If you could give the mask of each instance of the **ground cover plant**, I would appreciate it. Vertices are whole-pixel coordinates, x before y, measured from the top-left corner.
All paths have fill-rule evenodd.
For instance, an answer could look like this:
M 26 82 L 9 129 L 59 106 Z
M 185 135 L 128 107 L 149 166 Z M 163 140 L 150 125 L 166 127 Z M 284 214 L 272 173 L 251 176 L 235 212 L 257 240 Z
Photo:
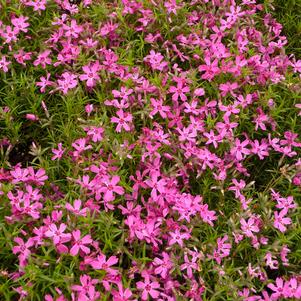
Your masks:
M 13 0 L 0 2 L 0 161 L 0 300 L 112 300 L 116 301 L 145 300 L 301 300 L 301 160 L 300 156 L 301 108 L 301 62 L 295 40 L 286 55 L 287 40 L 279 23 L 273 17 L 282 14 L 273 10 L 269 2 L 223 0 L 161 1 L 122 0 L 118 1 Z

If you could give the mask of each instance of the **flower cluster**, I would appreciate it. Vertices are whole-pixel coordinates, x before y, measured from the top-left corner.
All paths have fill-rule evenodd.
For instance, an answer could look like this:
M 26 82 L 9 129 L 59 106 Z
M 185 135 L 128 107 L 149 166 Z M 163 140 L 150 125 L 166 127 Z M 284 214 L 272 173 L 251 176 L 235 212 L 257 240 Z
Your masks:
M 31 150 L 33 161 L 13 163 L 6 154 L 0 172 L 1 215 L 5 224 L 3 234 L 9 239 L 2 249 L 10 254 L 6 273 L 0 270 L 11 289 L 5 294 L 25 300 L 80 300 L 110 300 L 117 301 L 150 300 L 170 301 L 181 300 L 262 300 L 301 299 L 301 283 L 300 256 L 296 242 L 298 237 L 301 176 L 300 105 L 277 97 L 282 89 L 298 88 L 301 72 L 300 61 L 285 54 L 286 38 L 281 35 L 281 26 L 254 0 L 136 1 L 132 0 L 72 3 L 67 0 L 10 2 L 11 10 L 0 22 L 0 57 L 1 83 L 13 82 L 15 73 L 29 72 L 33 79 L 31 88 L 39 98 L 22 121 L 33 129 L 47 130 L 51 139 L 42 151 L 33 143 Z M 13 153 L 15 142 L 5 137 L 0 142 L 1 149 Z M 7 107 L 0 111 L 0 119 L 14 121 L 13 108 Z M 39 27 L 40 37 L 35 45 L 33 29 Z M 56 129 L 62 121 L 65 136 Z M 46 26 L 42 19 L 52 18 Z M 65 104 L 66 112 L 59 111 Z

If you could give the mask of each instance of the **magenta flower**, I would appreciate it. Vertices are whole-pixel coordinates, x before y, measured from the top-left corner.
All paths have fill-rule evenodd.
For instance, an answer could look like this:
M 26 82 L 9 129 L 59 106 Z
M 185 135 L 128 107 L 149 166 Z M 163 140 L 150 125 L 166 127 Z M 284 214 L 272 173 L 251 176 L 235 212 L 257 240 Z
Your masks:
M 2 69 L 5 73 L 8 72 L 8 66 L 12 63 L 6 59 L 6 56 L 2 56 L 0 60 L 0 69 Z
M 34 67 L 35 66 L 41 65 L 44 70 L 46 67 L 46 65 L 51 65 L 51 61 L 52 62 L 50 58 L 49 57 L 50 53 L 51 55 L 51 51 L 49 50 L 45 50 L 45 51 L 39 54 L 37 58 L 33 63 Z
M 247 222 L 244 218 L 240 219 L 241 228 L 244 234 L 249 237 L 254 237 L 253 232 L 256 233 L 258 233 L 260 231 L 255 219 L 252 217 L 250 217 Z
M 275 270 L 279 269 L 278 268 L 278 260 L 274 259 L 275 258 L 272 254 L 271 252 L 267 252 L 264 258 L 266 261 L 266 267 L 267 265 L 270 269 Z
M 26 52 L 22 49 L 21 49 L 17 52 L 13 54 L 15 55 L 13 55 L 16 61 L 20 64 L 24 66 L 26 66 L 26 61 L 32 60 L 31 59 L 32 52 Z
M 26 113 L 25 118 L 32 121 L 38 121 L 39 120 L 38 116 L 37 116 L 34 114 L 27 114 Z
M 239 161 L 243 160 L 245 155 L 249 155 L 251 151 L 245 147 L 249 144 L 249 142 L 246 138 L 246 140 L 242 142 L 237 138 L 235 140 L 235 144 L 231 149 L 231 154 L 235 156 L 238 161 Z
M 213 221 L 217 219 L 218 218 L 214 215 L 216 214 L 215 211 L 211 210 L 208 209 L 208 204 L 201 204 L 199 210 L 200 215 L 203 221 L 213 227 Z
M 118 291 L 112 289 L 113 301 L 134 301 L 134 299 L 131 299 L 132 294 L 133 295 L 130 289 L 128 288 L 126 288 L 124 289 L 121 283 L 119 283 L 117 284 L 118 288 Z
M 65 72 L 61 75 L 61 79 L 60 79 L 57 81 L 58 85 L 58 89 L 62 91 L 65 95 L 71 89 L 72 89 L 77 86 L 78 82 L 76 78 L 77 78 L 77 76 L 69 72 Z
M 153 264 L 155 267 L 155 271 L 154 269 L 155 274 L 156 274 L 160 275 L 163 279 L 167 278 L 168 275 L 170 270 L 173 266 L 173 264 L 168 253 L 164 252 L 162 252 L 162 256 L 163 258 L 161 259 L 157 257 L 154 258 Z
M 131 129 L 130 124 L 131 126 L 132 120 L 132 115 L 129 113 L 122 110 L 118 110 L 116 113 L 118 117 L 112 117 L 110 122 L 117 123 L 116 132 L 121 132 L 122 128 L 126 131 L 130 131 Z
M 22 16 L 12 18 L 11 21 L 11 22 L 15 27 L 16 29 L 17 27 L 18 31 L 21 31 L 25 33 L 28 32 L 29 23 L 25 22 L 30 18 L 20 15 Z
M 51 160 L 61 159 L 65 151 L 66 150 L 62 148 L 62 143 L 58 143 L 58 149 L 52 149 L 52 151 L 54 155 L 55 156 L 52 156 Z
M 163 71 L 164 69 L 168 64 L 167 62 L 163 61 L 164 58 L 161 53 L 157 53 L 153 50 L 151 50 L 149 55 L 144 58 L 144 61 L 150 64 L 153 70 L 156 70 Z
M 251 142 L 252 147 L 251 151 L 252 153 L 257 155 L 261 161 L 262 160 L 264 159 L 264 158 L 269 156 L 269 146 L 265 141 L 261 141 L 261 143 L 257 140 L 253 140 L 255 141 Z
M 90 235 L 85 235 L 85 236 L 81 238 L 81 234 L 80 230 L 74 230 L 72 233 L 73 240 L 72 246 L 70 250 L 70 254 L 73 256 L 76 256 L 80 250 L 84 253 L 87 254 L 91 253 L 90 252 L 90 249 L 86 246 L 84 245 L 88 245 L 91 244 L 93 240 L 92 240 Z
M 179 96 L 180 98 L 183 102 L 187 100 L 187 96 L 184 94 L 187 93 L 191 90 L 190 89 L 188 86 L 183 86 L 183 84 L 182 82 L 178 82 L 177 87 L 173 86 L 170 87 L 169 92 L 172 93 L 173 93 L 172 98 L 173 101 L 178 101 Z
M 157 289 L 161 288 L 159 283 L 155 281 L 151 282 L 148 276 L 145 276 L 145 278 L 144 282 L 142 281 L 137 282 L 137 288 L 140 290 L 142 290 L 142 296 L 141 294 L 142 300 L 147 300 L 149 295 L 153 298 L 155 299 L 159 297 L 160 293 Z
M 49 80 L 50 78 L 50 73 L 47 73 L 47 75 L 45 78 L 44 76 L 40 77 L 40 82 L 36 82 L 36 84 L 39 88 L 40 86 L 40 90 L 43 94 L 45 91 L 47 86 L 53 86 L 55 83 L 54 82 Z
M 171 238 L 169 241 L 169 245 L 178 244 L 182 247 L 183 247 L 184 243 L 183 242 L 184 238 L 186 240 L 190 238 L 192 236 L 187 232 L 180 232 L 179 228 L 178 230 L 177 228 L 174 232 L 170 232 L 169 234 Z
M 239 198 L 241 195 L 241 190 L 243 190 L 245 188 L 246 184 L 244 180 L 240 180 L 234 179 L 236 178 L 232 179 L 232 184 L 233 182 L 234 186 L 231 186 L 227 189 L 230 191 L 234 191 L 235 193 L 235 198 Z
M 67 227 L 63 222 L 61 225 L 60 223 L 59 229 L 55 224 L 51 224 L 48 228 L 48 231 L 45 232 L 45 236 L 51 238 L 52 238 L 54 244 L 56 245 L 60 243 L 64 243 L 70 241 L 71 239 L 71 234 L 69 233 L 64 233 Z
M 232 83 L 230 82 L 228 82 L 224 84 L 220 84 L 219 88 L 221 92 L 221 96 L 224 97 L 229 93 L 234 97 L 236 96 L 234 92 L 232 91 L 238 88 L 238 84 L 236 82 Z
M 214 77 L 220 73 L 220 69 L 218 66 L 218 61 L 216 58 L 212 63 L 209 56 L 206 56 L 204 59 L 205 63 L 204 65 L 200 65 L 197 69 L 201 72 L 205 72 L 201 77 L 202 79 L 206 79 L 209 81 L 211 81 Z
M 19 259 L 21 268 L 22 266 L 23 268 L 26 264 L 26 262 L 31 253 L 30 249 L 28 249 L 34 245 L 34 240 L 31 238 L 29 238 L 25 243 L 24 240 L 21 238 L 18 237 L 14 238 L 14 242 L 15 242 L 19 245 L 12 248 L 13 254 L 20 254 L 18 255 Z
M 73 207 L 70 203 L 66 203 L 65 208 L 69 211 L 75 214 L 75 215 L 82 216 L 86 216 L 87 214 L 87 208 L 86 208 L 81 209 L 81 207 L 82 203 L 80 199 L 75 199 Z
M 17 36 L 19 32 L 19 29 L 15 27 L 12 28 L 11 26 L 6 26 L 4 32 L 2 32 L 2 36 L 5 40 L 6 45 L 7 44 L 11 44 L 12 42 L 16 42 L 18 40 Z
M 116 256 L 112 256 L 107 260 L 106 261 L 106 256 L 103 254 L 99 255 L 98 255 L 96 259 L 91 261 L 90 264 L 94 269 L 99 270 L 104 270 L 111 275 L 117 275 L 118 273 L 118 271 L 114 269 L 111 268 L 111 266 L 115 265 L 119 261 L 117 257 Z
M 281 297 L 283 296 L 284 290 L 284 282 L 282 278 L 278 277 L 276 279 L 276 285 L 272 283 L 271 283 L 267 285 L 273 292 L 274 293 L 270 296 L 274 299 L 272 300 L 277 300 Z
M 114 192 L 120 195 L 123 195 L 124 193 L 124 188 L 120 186 L 117 185 L 119 181 L 120 183 L 120 177 L 115 175 L 110 180 L 109 177 L 105 177 L 102 181 L 103 187 L 102 187 L 98 190 L 103 193 L 104 193 L 104 200 L 108 202 L 109 202 L 115 199 L 113 192 L 114 194 Z
M 170 106 L 164 106 L 163 104 L 163 100 L 161 99 L 158 100 L 153 98 L 150 98 L 151 103 L 152 107 L 152 111 L 150 113 L 150 117 L 152 117 L 158 113 L 159 113 L 162 118 L 166 118 L 167 116 L 166 112 L 167 113 L 170 112 Z
M 33 0 L 31 1 L 32 0 L 28 1 L 27 5 L 32 6 L 35 12 L 36 11 L 45 10 L 46 8 L 46 6 L 47 0 Z
M 209 133 L 206 132 L 202 134 L 207 138 L 206 144 L 214 144 L 212 145 L 216 148 L 218 147 L 218 143 L 222 142 L 221 141 L 221 139 L 219 135 L 215 135 L 214 131 L 212 130 L 211 129 Z
M 82 67 L 82 69 L 84 72 L 85 73 L 79 76 L 80 80 L 85 81 L 86 81 L 86 83 L 87 87 L 91 88 L 95 86 L 96 84 L 100 79 L 98 72 L 101 68 L 99 63 L 97 60 L 95 63 L 91 63 L 88 65 Z
M 92 148 L 92 146 L 88 144 L 86 146 L 87 140 L 86 138 L 80 138 L 76 140 L 72 143 L 72 147 L 76 150 L 73 153 L 74 156 L 77 157 L 83 152 L 87 150 L 93 149 Z
M 187 277 L 188 275 L 189 279 L 193 279 L 193 270 L 194 270 L 198 271 L 199 269 L 198 262 L 197 264 L 198 256 L 193 255 L 191 261 L 189 260 L 188 255 L 189 254 L 185 254 L 184 257 L 184 261 L 185 261 L 180 267 L 181 271 L 182 271 L 186 270 L 187 274 Z
M 164 193 L 166 189 L 165 186 L 166 186 L 166 182 L 164 179 L 160 179 L 159 181 L 160 173 L 155 171 L 150 173 L 150 178 L 143 182 L 146 184 L 151 188 L 152 188 L 151 194 L 152 198 L 156 199 L 157 197 L 157 192 L 162 193 Z
M 274 227 L 278 229 L 279 231 L 284 232 L 287 230 L 286 226 L 291 224 L 292 222 L 290 218 L 285 216 L 287 213 L 287 209 L 284 209 L 279 212 L 279 214 L 276 210 L 274 213 L 274 221 L 273 223 Z
M 97 142 L 101 141 L 103 138 L 104 129 L 101 127 L 91 127 L 84 130 L 87 131 L 87 136 L 88 134 L 91 138 L 92 136 L 92 141 L 96 143 Z
M 79 34 L 83 31 L 83 27 L 82 26 L 77 24 L 76 20 L 72 19 L 70 23 L 70 26 L 65 24 L 63 24 L 63 28 L 65 32 L 66 37 L 69 37 L 78 38 Z
M 95 301 L 99 300 L 100 294 L 100 293 L 96 291 L 95 285 L 100 281 L 96 279 L 92 279 L 90 276 L 86 275 L 81 275 L 80 277 L 80 281 L 81 285 L 72 285 L 71 287 L 72 291 L 73 291 L 77 292 L 78 296 L 79 297 L 75 300 L 82 301 Z
M 129 89 L 123 86 L 120 89 L 120 91 L 116 90 L 112 90 L 112 93 L 115 98 L 120 98 L 126 100 L 128 100 L 130 95 L 133 93 L 133 89 Z

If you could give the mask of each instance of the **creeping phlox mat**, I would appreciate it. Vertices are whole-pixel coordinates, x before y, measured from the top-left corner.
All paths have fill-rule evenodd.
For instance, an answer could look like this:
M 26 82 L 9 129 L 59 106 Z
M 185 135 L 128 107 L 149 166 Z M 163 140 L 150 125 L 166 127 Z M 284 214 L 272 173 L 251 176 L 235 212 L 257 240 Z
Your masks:
M 205 301 L 210 300 L 301 300 L 301 189 L 301 122 L 301 60 L 285 53 L 287 39 L 282 33 L 282 26 L 273 18 L 268 4 L 260 4 L 253 0 L 194 0 L 188 1 L 164 0 L 72 0 L 2 0 L 0 6 L 0 300 L 90 301 L 103 300 L 123 301 L 144 300 L 176 301 L 181 300 Z

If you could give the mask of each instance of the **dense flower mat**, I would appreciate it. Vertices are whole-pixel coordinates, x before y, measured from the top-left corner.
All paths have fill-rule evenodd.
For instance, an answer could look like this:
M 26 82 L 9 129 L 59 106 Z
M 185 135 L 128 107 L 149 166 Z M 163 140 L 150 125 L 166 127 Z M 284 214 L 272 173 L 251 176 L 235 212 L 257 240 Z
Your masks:
M 301 61 L 285 54 L 286 38 L 281 34 L 282 26 L 267 13 L 268 6 L 251 1 L 218 0 L 162 1 L 158 0 L 82 1 L 11 0 L 0 2 L 0 98 L 1 158 L 0 181 L 0 300 L 78 300 L 82 301 L 105 300 L 121 301 L 132 300 L 265 300 L 301 299 L 301 228 L 300 224 L 301 182 L 300 133 L 301 87 L 300 83 Z

